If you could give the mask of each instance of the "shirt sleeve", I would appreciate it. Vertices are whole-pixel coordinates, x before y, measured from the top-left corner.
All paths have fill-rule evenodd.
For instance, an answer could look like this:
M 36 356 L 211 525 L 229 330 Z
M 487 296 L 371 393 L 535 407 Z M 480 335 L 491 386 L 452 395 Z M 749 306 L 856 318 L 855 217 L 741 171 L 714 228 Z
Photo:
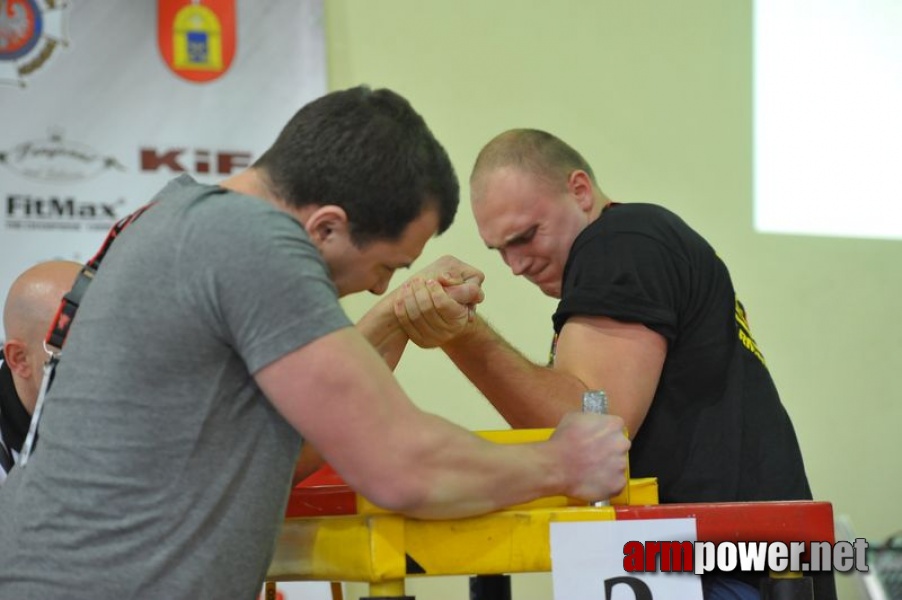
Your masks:
M 586 230 L 588 235 L 578 239 L 572 252 L 565 275 L 561 300 L 553 319 L 556 332 L 560 331 L 567 319 L 575 315 L 606 316 L 620 321 L 641 323 L 664 336 L 669 343 L 675 340 L 677 333 L 681 282 L 685 263 L 676 251 L 660 240 L 642 233 L 630 231 L 610 232 Z
M 203 215 L 183 249 L 182 260 L 186 284 L 185 300 L 225 343 L 233 347 L 252 373 L 320 337 L 352 324 L 340 305 L 335 287 L 320 254 L 298 222 L 289 215 L 256 199 L 246 198 L 229 198 L 239 210 L 225 210 L 221 200 L 200 210 L 213 214 Z

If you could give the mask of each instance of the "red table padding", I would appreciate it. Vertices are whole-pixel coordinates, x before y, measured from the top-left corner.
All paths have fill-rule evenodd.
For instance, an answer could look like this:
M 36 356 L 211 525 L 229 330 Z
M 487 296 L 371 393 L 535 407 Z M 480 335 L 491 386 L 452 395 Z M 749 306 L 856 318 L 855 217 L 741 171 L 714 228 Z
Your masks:
M 618 520 L 676 518 L 696 517 L 698 540 L 715 542 L 730 541 L 780 541 L 785 542 L 834 541 L 834 527 L 832 505 L 828 502 L 802 501 L 771 501 L 767 502 L 693 503 L 634 506 L 614 506 Z M 313 517 L 356 514 L 356 495 L 330 466 L 325 466 L 298 484 L 291 492 L 286 513 L 286 517 Z
M 287 517 L 303 517 L 347 515 L 356 513 L 356 495 L 330 466 L 326 465 L 303 480 L 292 489 L 289 499 L 286 512 Z

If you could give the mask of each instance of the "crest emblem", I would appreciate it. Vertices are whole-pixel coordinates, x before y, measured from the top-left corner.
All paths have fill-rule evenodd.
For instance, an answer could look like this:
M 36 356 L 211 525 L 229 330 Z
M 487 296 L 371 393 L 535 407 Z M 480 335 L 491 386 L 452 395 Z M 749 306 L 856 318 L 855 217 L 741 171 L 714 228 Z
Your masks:
M 25 78 L 42 67 L 47 60 L 54 54 L 58 46 L 66 46 L 68 42 L 65 35 L 67 8 L 66 4 L 52 0 L 44 0 L 39 7 L 37 0 L 0 0 L 0 84 L 25 86 Z
M 197 83 L 212 81 L 223 75 L 230 68 L 236 49 L 236 20 L 234 0 L 158 0 L 158 46 L 164 61 L 170 69 L 181 78 Z

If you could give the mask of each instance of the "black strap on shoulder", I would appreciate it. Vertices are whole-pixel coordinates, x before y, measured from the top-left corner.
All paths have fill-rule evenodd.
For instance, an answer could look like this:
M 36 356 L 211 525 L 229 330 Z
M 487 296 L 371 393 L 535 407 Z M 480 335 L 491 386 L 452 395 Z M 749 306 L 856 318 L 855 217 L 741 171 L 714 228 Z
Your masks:
M 58 350 L 62 349 L 71 324 L 82 298 L 96 271 L 86 264 L 80 271 L 70 291 L 64 295 L 53 319 L 45 341 L 47 346 Z

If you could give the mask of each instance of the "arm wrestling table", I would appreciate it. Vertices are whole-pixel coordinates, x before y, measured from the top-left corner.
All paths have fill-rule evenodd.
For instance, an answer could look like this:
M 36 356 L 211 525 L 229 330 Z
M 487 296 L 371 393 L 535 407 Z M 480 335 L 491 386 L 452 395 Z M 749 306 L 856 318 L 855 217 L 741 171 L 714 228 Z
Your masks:
M 267 577 L 269 593 L 275 581 L 308 580 L 369 583 L 370 598 L 405 598 L 405 578 L 417 576 L 472 575 L 471 586 L 492 581 L 492 577 L 518 573 L 551 571 L 550 522 L 590 521 L 695 517 L 699 541 L 722 541 L 799 542 L 835 540 L 831 503 L 807 501 L 676 504 L 658 505 L 656 479 L 630 479 L 626 489 L 606 506 L 596 507 L 562 496 L 545 498 L 478 517 L 435 521 L 419 520 L 384 511 L 355 493 L 327 466 L 301 482 L 292 492 Z M 526 442 L 547 439 L 552 430 L 513 430 L 479 433 L 484 437 L 502 443 Z M 499 592 L 483 589 L 482 600 L 509 598 L 509 584 Z

